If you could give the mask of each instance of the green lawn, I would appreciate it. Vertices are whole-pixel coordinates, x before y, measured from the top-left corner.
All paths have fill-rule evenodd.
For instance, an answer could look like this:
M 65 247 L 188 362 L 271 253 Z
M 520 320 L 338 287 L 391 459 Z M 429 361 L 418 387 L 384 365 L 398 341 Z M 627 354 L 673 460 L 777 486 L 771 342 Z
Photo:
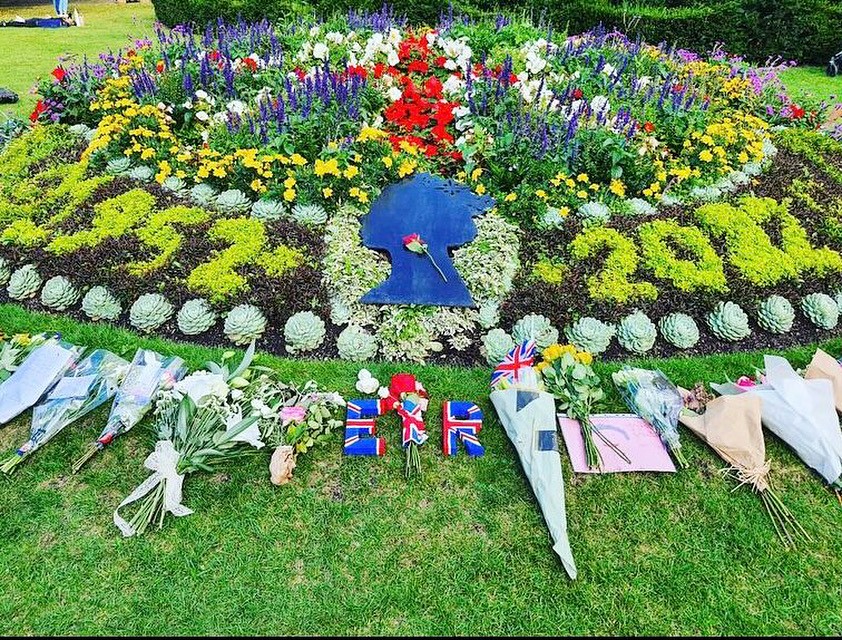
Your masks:
M 46 77 L 55 66 L 59 56 L 68 55 L 79 61 L 85 54 L 95 59 L 101 52 L 126 46 L 130 37 L 138 37 L 152 34 L 154 11 L 150 0 L 143 0 L 138 4 L 117 4 L 112 1 L 95 0 L 71 1 L 71 7 L 77 7 L 85 20 L 85 26 L 58 29 L 20 28 L 5 28 L 0 31 L 0 87 L 6 87 L 18 93 L 21 99 L 14 105 L 0 105 L 0 110 L 22 117 L 28 116 L 35 103 L 35 97 L 28 93 L 39 77 Z M 0 7 L 0 20 L 8 20 L 17 15 L 25 17 L 49 15 L 53 13 L 52 4 L 32 7 Z
M 828 77 L 823 67 L 806 67 L 794 67 L 782 73 L 782 78 L 790 94 L 795 98 L 805 96 L 830 102 L 842 102 L 842 76 Z
M 571 584 L 550 548 L 549 536 L 518 461 L 487 400 L 487 370 L 412 366 L 431 392 L 430 443 L 423 451 L 424 477 L 405 482 L 396 422 L 384 425 L 390 447 L 384 460 L 343 458 L 340 437 L 301 460 L 293 483 L 280 489 L 268 483 L 267 452 L 239 463 L 224 474 L 192 476 L 185 483 L 184 503 L 197 511 L 139 539 L 122 539 L 110 520 L 113 509 L 147 474 L 141 463 L 154 444 L 148 426 L 124 436 L 77 476 L 69 474 L 70 463 L 103 426 L 107 410 L 68 428 L 0 486 L 0 634 L 592 634 L 837 634 L 842 632 L 838 579 L 842 571 L 842 544 L 837 530 L 841 511 L 835 497 L 783 445 L 768 436 L 768 451 L 783 499 L 812 535 L 813 544 L 788 553 L 777 540 L 759 499 L 718 476 L 723 463 L 684 429 L 682 435 L 691 469 L 672 475 L 640 474 L 574 478 L 564 453 L 570 537 L 581 579 Z M 222 351 L 146 338 L 103 325 L 87 325 L 0 305 L 0 331 L 60 330 L 71 341 L 110 348 L 128 357 L 139 345 L 181 355 L 194 366 Z M 488 451 L 483 459 L 445 459 L 440 452 L 439 403 L 448 397 L 479 401 L 487 416 L 481 438 Z M 680 385 L 738 375 L 762 363 L 759 354 L 662 361 L 659 366 Z M 351 394 L 357 367 L 351 363 L 292 361 L 262 355 L 260 360 L 296 380 L 309 378 Z M 5 452 L 22 442 L 29 425 L 26 417 L 0 429 L 0 449 Z M 375 363 L 369 368 L 383 380 L 402 367 Z M 787 354 L 796 365 L 805 365 L 812 351 L 806 347 Z M 838 354 L 842 343 L 837 339 L 824 347 Z M 616 365 L 598 366 L 605 377 Z M 610 409 L 621 408 L 612 394 Z

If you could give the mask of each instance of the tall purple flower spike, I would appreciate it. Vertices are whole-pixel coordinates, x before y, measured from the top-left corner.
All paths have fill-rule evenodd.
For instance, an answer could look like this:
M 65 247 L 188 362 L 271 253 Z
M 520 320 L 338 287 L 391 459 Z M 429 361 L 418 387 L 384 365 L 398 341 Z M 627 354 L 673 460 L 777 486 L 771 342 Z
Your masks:
M 473 218 L 482 214 L 495 204 L 490 196 L 479 196 L 463 185 L 422 173 L 386 187 L 362 220 L 361 236 L 365 246 L 387 252 L 391 257 L 392 270 L 388 279 L 362 297 L 361 302 L 377 304 L 409 304 L 468 307 L 475 306 L 468 289 L 453 265 L 449 250 L 472 241 L 478 233 Z M 412 253 L 404 247 L 403 237 L 417 232 L 428 246 L 428 251 L 448 279 L 445 283 L 428 256 Z

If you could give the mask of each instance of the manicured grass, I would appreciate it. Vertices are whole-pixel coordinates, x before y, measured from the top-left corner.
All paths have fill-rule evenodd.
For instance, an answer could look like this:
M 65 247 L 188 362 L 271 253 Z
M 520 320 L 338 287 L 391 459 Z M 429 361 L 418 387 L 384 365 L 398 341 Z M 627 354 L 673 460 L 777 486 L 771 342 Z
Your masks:
M 9 479 L 0 481 L 0 634 L 369 634 L 678 634 L 833 634 L 842 630 L 837 584 L 842 568 L 842 545 L 838 533 L 840 508 L 834 496 L 781 444 L 768 436 L 768 451 L 782 497 L 813 537 L 813 544 L 787 553 L 776 538 L 759 499 L 716 473 L 724 464 L 686 430 L 681 432 L 691 469 L 672 475 L 644 474 L 575 478 L 563 453 L 570 536 L 581 579 L 571 584 L 551 551 L 548 533 L 516 457 L 487 400 L 487 370 L 411 366 L 431 392 L 430 443 L 423 451 L 424 477 L 405 482 L 396 422 L 386 421 L 381 429 L 390 444 L 385 459 L 354 459 L 341 456 L 341 436 L 300 460 L 293 484 L 278 489 L 268 482 L 266 451 L 217 475 L 194 475 L 185 482 L 184 502 L 196 512 L 142 538 L 123 540 L 111 523 L 112 510 L 148 473 L 141 466 L 155 439 L 145 426 L 120 439 L 76 477 L 69 473 L 70 463 L 103 426 L 107 409 L 64 431 Z M 110 348 L 128 358 L 139 345 L 181 355 L 194 367 L 223 351 L 147 338 L 103 325 L 80 324 L 3 305 L 0 309 L 0 331 L 60 330 L 71 341 Z M 444 459 L 440 451 L 439 403 L 446 398 L 477 400 L 485 412 L 484 459 Z M 735 376 L 762 364 L 759 354 L 668 360 L 657 364 L 680 385 Z M 313 379 L 351 395 L 358 367 L 352 363 L 293 361 L 262 355 L 259 360 L 295 380 Z M 28 415 L 0 429 L 0 450 L 7 452 L 26 438 Z M 404 366 L 378 363 L 369 367 L 382 381 Z M 786 353 L 796 366 L 805 365 L 813 350 L 806 347 Z M 824 346 L 837 355 L 842 345 L 838 339 Z M 604 377 L 618 365 L 599 365 Z M 621 409 L 612 391 L 610 409 Z
M 51 29 L 29 28 L 3 28 L 0 32 L 0 87 L 7 87 L 20 95 L 20 101 L 13 105 L 0 105 L 0 111 L 11 113 L 19 117 L 29 116 L 35 103 L 35 97 L 28 93 L 39 77 L 46 77 L 56 65 L 59 56 L 67 56 L 73 60 L 81 60 L 84 54 L 96 60 L 99 53 L 112 49 L 124 48 L 130 42 L 129 37 L 151 36 L 154 17 L 154 11 L 150 0 L 143 0 L 139 3 L 121 4 L 100 0 L 73 1 L 70 7 L 76 6 L 86 21 L 83 27 Z M 52 4 L 26 7 L 0 7 L 0 20 L 9 20 L 18 15 L 25 17 L 40 17 L 53 14 Z
M 785 84 L 789 92 L 794 98 L 805 97 L 821 100 L 825 100 L 832 104 L 842 102 L 842 76 L 830 77 L 826 75 L 824 68 L 807 66 L 805 67 L 796 67 L 789 69 L 781 74 L 781 78 Z

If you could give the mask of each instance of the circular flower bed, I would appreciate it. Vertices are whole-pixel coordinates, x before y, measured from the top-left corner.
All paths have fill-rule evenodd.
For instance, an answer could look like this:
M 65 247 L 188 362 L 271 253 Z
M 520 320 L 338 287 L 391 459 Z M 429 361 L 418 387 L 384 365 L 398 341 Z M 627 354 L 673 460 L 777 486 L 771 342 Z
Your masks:
M 267 346 L 291 353 L 466 361 L 497 352 L 512 339 L 562 331 L 581 347 L 598 344 L 606 353 L 720 349 L 756 340 L 772 345 L 804 340 L 836 326 L 842 221 L 827 212 L 842 192 L 840 143 L 812 131 L 822 122 L 824 107 L 792 103 L 776 76 L 777 67 L 753 68 L 719 50 L 706 55 L 649 45 L 603 29 L 567 38 L 514 19 L 409 28 L 378 16 L 354 16 L 311 25 L 223 24 L 200 33 L 179 26 L 93 63 L 55 69 L 31 118 L 37 127 L 9 145 L 0 160 L 0 223 L 5 265 L 0 271 L 11 297 L 58 308 L 95 317 L 133 323 L 144 331 L 182 332 L 202 341 L 260 336 Z M 363 305 L 358 299 L 389 276 L 389 260 L 362 245 L 359 220 L 386 186 L 420 172 L 449 177 L 495 199 L 494 209 L 477 219 L 478 237 L 451 255 L 476 304 L 476 309 Z M 777 321 L 779 309 L 793 309 L 793 318 Z M 35 297 L 43 280 L 51 290 Z

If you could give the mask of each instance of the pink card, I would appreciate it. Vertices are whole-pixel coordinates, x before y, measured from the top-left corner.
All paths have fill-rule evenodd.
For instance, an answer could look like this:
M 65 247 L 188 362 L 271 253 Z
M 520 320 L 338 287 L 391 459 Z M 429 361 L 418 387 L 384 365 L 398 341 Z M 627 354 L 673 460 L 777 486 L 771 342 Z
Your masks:
M 644 471 L 675 472 L 676 469 L 666 448 L 653 428 L 644 420 L 633 414 L 598 414 L 590 417 L 595 428 L 618 447 L 630 460 L 631 464 L 627 463 L 598 437 L 593 438 L 602 458 L 602 469 L 587 469 L 583 438 L 578 421 L 559 415 L 558 420 L 573 469 L 576 473 L 606 473 Z

